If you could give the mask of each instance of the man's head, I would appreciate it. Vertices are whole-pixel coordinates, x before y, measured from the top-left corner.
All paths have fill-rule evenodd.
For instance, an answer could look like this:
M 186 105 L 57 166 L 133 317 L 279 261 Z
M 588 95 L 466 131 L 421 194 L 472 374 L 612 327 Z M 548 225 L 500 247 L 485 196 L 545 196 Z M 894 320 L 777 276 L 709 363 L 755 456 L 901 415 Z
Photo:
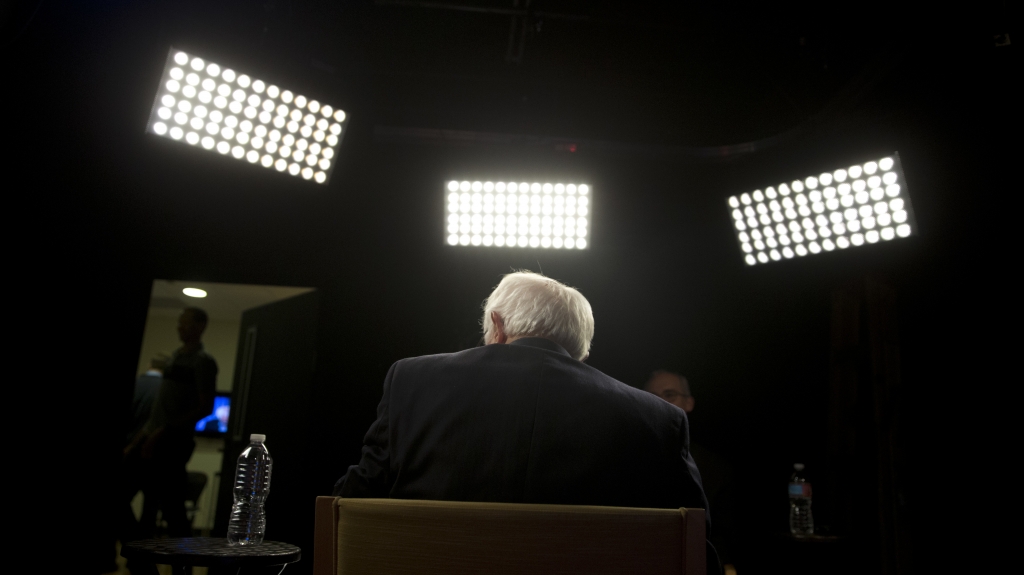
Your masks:
M 653 373 L 645 385 L 644 390 L 658 396 L 688 413 L 693 410 L 695 401 L 690 392 L 689 384 L 685 377 L 668 371 L 658 370 Z
M 485 344 L 506 343 L 525 337 L 540 337 L 551 340 L 565 348 L 573 358 L 582 361 L 588 356 L 594 332 L 594 319 L 590 304 L 579 291 L 550 278 L 531 272 L 524 271 L 507 274 L 485 301 L 482 324 Z
M 229 421 L 230 411 L 229 405 L 220 405 L 215 410 L 215 414 L 217 418 L 222 424 L 226 426 Z
M 201 336 L 207 326 L 208 318 L 206 312 L 199 308 L 193 307 L 189 307 L 184 309 L 179 319 L 177 328 L 180 340 L 186 344 L 196 343 L 200 341 Z

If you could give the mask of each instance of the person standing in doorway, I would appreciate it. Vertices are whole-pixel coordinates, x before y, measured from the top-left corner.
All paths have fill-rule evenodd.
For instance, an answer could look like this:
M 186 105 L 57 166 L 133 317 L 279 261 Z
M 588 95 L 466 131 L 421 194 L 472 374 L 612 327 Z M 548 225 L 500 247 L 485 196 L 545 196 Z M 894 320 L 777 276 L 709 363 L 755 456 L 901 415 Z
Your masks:
M 173 537 L 191 537 L 191 526 L 187 519 L 184 506 L 187 473 L 185 467 L 195 447 L 193 436 L 196 422 L 212 411 L 218 370 L 216 362 L 204 349 L 201 339 L 208 323 L 208 315 L 201 308 L 185 308 L 179 318 L 177 329 L 182 346 L 174 352 L 168 362 L 148 420 L 125 449 L 126 466 L 129 480 L 128 490 L 133 494 L 142 486 L 148 499 L 152 492 L 168 526 L 168 532 Z M 137 534 L 141 537 L 151 536 L 155 527 L 156 506 L 147 504 Z

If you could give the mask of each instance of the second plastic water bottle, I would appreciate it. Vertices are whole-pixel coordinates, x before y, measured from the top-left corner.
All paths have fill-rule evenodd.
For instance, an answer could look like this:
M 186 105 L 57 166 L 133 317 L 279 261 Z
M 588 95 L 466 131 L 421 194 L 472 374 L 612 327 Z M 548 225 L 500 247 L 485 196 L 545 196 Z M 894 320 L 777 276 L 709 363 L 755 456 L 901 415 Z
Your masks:
M 789 487 L 790 515 L 790 530 L 793 535 L 801 536 L 812 535 L 814 531 L 813 515 L 811 509 L 812 496 L 811 491 L 811 485 L 803 476 L 804 465 L 798 462 L 794 467 L 794 472 L 790 480 Z
M 272 465 L 273 461 L 264 443 L 266 437 L 261 434 L 251 434 L 249 446 L 238 457 L 233 492 L 234 502 L 229 522 L 227 537 L 230 545 L 258 545 L 263 541 L 266 523 L 264 504 L 269 491 Z

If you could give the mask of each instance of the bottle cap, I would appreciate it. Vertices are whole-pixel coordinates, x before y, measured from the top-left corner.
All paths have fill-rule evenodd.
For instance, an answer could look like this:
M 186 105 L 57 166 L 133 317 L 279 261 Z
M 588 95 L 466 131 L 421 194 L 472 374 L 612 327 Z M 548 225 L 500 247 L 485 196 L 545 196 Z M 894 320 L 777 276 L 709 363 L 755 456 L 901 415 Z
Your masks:
M 250 437 L 250 441 L 257 442 L 261 442 L 261 443 L 265 441 L 266 437 L 264 434 L 251 434 Z
M 805 468 L 804 464 L 800 463 L 795 463 L 794 465 L 794 469 L 797 471 L 801 471 Z

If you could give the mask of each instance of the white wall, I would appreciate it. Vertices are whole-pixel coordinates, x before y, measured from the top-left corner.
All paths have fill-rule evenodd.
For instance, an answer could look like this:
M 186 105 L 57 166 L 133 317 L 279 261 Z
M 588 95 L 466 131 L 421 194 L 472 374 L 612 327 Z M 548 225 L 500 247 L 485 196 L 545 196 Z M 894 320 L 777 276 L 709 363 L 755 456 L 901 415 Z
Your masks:
M 207 475 L 207 484 L 197 503 L 198 510 L 194 518 L 193 527 L 198 529 L 212 530 L 215 515 L 217 495 L 219 487 L 221 467 L 223 458 L 224 440 L 219 438 L 211 438 L 197 437 L 195 451 L 186 466 L 187 471 L 198 471 Z M 235 470 L 233 466 L 229 466 L 229 482 Z

